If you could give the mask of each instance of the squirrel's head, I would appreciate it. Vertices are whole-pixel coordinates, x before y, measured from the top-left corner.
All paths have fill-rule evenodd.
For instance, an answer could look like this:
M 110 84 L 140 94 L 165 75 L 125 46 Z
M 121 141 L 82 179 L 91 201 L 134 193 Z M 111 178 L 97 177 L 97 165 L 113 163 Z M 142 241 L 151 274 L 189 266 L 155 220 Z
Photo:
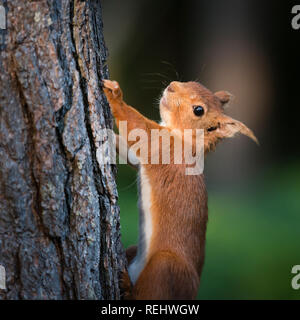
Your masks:
M 213 93 L 199 83 L 195 82 L 181 82 L 173 81 L 164 91 L 160 103 L 160 113 L 162 120 L 167 127 L 174 129 L 204 129 L 204 138 L 206 151 L 213 149 L 219 140 L 226 138 L 232 137 L 237 133 L 243 134 L 258 142 L 252 131 L 242 123 L 224 114 L 224 105 L 229 102 L 231 95 L 225 91 L 221 91 Z

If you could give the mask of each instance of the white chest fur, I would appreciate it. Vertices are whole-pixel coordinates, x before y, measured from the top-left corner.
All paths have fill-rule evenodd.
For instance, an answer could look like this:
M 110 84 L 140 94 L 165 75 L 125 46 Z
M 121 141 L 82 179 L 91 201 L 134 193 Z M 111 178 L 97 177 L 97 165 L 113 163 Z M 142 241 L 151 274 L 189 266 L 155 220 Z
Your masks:
M 143 165 L 141 165 L 140 172 L 140 218 L 140 231 L 137 256 L 133 260 L 128 269 L 129 275 L 132 282 L 134 285 L 137 280 L 146 263 L 150 245 L 152 234 L 152 226 L 151 203 L 151 186 L 147 175 Z

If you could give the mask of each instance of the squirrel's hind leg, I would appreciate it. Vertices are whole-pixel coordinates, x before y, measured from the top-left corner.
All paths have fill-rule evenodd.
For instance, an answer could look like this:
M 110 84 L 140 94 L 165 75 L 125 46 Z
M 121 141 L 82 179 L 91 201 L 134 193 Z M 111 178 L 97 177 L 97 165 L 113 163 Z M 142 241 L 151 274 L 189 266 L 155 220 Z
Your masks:
M 152 256 L 143 270 L 132 290 L 132 298 L 138 300 L 184 300 L 195 299 L 197 294 L 199 282 L 199 277 L 196 271 L 184 262 L 182 259 L 172 252 L 168 251 L 160 251 Z
M 128 273 L 127 271 L 123 273 L 121 279 L 121 288 L 122 294 L 121 292 L 122 297 L 126 300 L 131 300 L 132 298 L 132 284 Z M 132 245 L 126 249 L 126 257 L 129 265 L 137 254 L 137 247 L 136 245 Z
M 128 266 L 129 265 L 136 255 L 137 253 L 137 246 L 135 245 L 133 245 L 129 247 L 126 250 L 126 257 L 128 262 Z

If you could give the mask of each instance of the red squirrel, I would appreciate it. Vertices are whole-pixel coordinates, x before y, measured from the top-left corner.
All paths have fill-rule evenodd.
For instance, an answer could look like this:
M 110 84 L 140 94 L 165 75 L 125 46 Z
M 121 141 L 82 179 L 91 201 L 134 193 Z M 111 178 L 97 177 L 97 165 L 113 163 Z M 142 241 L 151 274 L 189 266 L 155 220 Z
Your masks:
M 139 239 L 138 246 L 133 246 L 127 249 L 126 253 L 129 265 L 128 274 L 124 274 L 123 285 L 128 299 L 196 299 L 204 259 L 206 226 L 208 217 L 207 194 L 203 174 L 193 175 L 185 175 L 186 164 L 175 164 L 172 157 L 170 164 L 159 163 L 155 164 L 141 162 L 139 166 L 139 187 L 140 191 L 139 200 Z M 164 91 L 160 103 L 161 125 L 148 119 L 123 101 L 123 95 L 117 81 L 104 80 L 104 91 L 109 103 L 118 128 L 120 121 L 127 121 L 128 131 L 138 128 L 145 130 L 148 134 L 153 129 L 165 129 L 169 130 L 204 129 L 204 153 L 214 149 L 217 143 L 224 138 L 232 137 L 237 133 L 241 133 L 258 142 L 252 131 L 242 123 L 224 114 L 224 105 L 229 102 L 231 95 L 224 91 L 213 93 L 198 82 L 171 82 Z M 135 142 L 127 140 L 128 148 Z

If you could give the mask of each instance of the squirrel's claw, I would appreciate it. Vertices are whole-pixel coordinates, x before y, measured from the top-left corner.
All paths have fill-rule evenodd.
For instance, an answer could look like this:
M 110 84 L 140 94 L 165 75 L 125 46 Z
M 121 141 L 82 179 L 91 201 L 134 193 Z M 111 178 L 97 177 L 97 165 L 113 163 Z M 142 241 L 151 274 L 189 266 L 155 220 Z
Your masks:
M 108 99 L 110 98 L 115 99 L 120 98 L 122 95 L 122 93 L 119 85 L 117 81 L 113 81 L 104 79 L 103 81 L 104 91 Z

